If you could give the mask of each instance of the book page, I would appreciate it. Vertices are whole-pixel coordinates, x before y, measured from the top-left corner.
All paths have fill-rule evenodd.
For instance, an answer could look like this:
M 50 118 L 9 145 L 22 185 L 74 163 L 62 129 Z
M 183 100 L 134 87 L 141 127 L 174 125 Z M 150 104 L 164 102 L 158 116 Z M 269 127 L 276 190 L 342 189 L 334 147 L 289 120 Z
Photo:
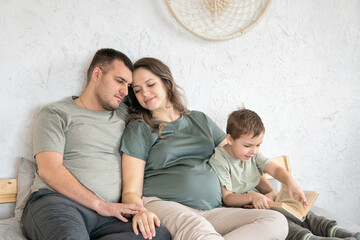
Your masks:
M 272 209 L 280 212 L 286 216 L 291 218 L 301 220 L 299 221 L 304 221 L 305 217 L 302 213 L 290 206 L 292 204 L 277 202 L 275 202 L 270 204 Z
M 291 200 L 295 200 L 299 202 L 300 202 L 300 197 L 296 194 L 294 194 L 294 199 L 290 198 L 289 193 L 287 188 L 283 187 L 278 194 L 278 195 L 275 200 L 275 202 L 283 202 L 288 199 Z M 304 191 L 305 196 L 307 200 L 311 199 L 313 192 L 309 191 Z
M 284 203 L 285 203 L 292 208 L 302 214 L 304 214 L 304 208 L 300 201 L 293 199 L 287 198 L 281 201 Z
M 304 191 L 305 196 L 308 201 L 310 201 L 314 196 L 314 192 L 308 191 Z
M 278 194 L 278 196 L 277 196 L 275 201 L 278 202 L 282 202 L 286 199 L 291 199 L 288 193 L 288 192 L 287 188 L 281 188 L 281 189 Z
M 277 198 L 276 198 L 275 202 L 282 202 L 286 203 L 292 207 L 293 208 L 297 210 L 301 213 L 305 215 L 310 209 L 314 203 L 318 195 L 318 193 L 311 191 L 304 191 L 305 196 L 308 202 L 308 206 L 304 209 L 303 206 L 300 201 L 300 197 L 299 196 L 295 194 L 294 197 L 294 199 L 291 199 L 288 193 L 288 189 L 286 188 L 282 188 L 278 194 Z

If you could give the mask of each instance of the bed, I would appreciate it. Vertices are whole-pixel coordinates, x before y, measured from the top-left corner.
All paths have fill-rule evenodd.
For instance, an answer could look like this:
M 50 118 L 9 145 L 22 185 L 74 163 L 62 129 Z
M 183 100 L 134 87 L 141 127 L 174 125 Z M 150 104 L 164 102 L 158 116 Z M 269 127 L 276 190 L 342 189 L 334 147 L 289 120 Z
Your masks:
M 13 216 L 5 219 L 0 219 L 0 240 L 26 240 L 25 236 L 23 235 L 20 221 L 22 212 L 30 193 L 30 188 L 32 184 L 36 167 L 34 162 L 22 157 L 19 160 L 18 177 L 15 179 L 8 179 L 0 180 L 0 203 L 16 202 Z M 312 209 L 316 214 L 325 216 L 329 218 L 337 220 L 338 224 L 342 227 L 355 232 L 360 231 L 360 227 L 354 223 L 345 219 L 341 219 L 330 212 L 316 206 L 316 203 Z M 289 171 L 291 171 L 289 158 L 285 156 L 274 158 L 271 159 Z M 274 186 L 278 189 L 278 182 L 269 176 L 268 177 Z

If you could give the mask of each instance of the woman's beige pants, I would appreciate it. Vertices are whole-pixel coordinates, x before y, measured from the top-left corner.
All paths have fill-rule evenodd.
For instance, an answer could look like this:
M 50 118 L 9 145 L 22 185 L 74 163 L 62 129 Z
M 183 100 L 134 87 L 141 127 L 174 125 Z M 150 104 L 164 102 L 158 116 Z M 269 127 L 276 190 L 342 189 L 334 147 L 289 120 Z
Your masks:
M 286 218 L 281 214 L 275 211 L 269 210 L 251 209 L 235 208 L 221 207 L 210 210 L 200 210 L 191 208 L 176 202 L 164 201 L 155 197 L 143 197 L 144 207 L 154 213 L 159 217 L 161 224 L 169 230 L 174 240 L 215 240 L 219 239 L 234 240 L 266 240 L 285 239 L 288 233 L 288 224 Z

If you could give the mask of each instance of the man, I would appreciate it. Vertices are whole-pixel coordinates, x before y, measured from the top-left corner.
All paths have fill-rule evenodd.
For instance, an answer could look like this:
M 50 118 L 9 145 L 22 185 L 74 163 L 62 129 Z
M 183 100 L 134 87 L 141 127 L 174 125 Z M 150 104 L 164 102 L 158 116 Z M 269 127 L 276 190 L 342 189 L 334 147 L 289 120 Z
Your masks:
M 33 144 L 34 154 L 38 168 L 32 188 L 32 193 L 24 210 L 22 220 L 24 232 L 29 239 L 43 239 L 47 240 L 62 239 L 143 239 L 141 235 L 135 235 L 132 231 L 132 224 L 125 218 L 141 210 L 141 206 L 119 203 L 121 191 L 121 163 L 119 150 L 120 140 L 125 125 L 123 121 L 128 111 L 121 102 L 128 93 L 128 87 L 132 82 L 132 74 L 133 66 L 131 60 L 121 52 L 111 49 L 100 49 L 95 55 L 88 70 L 88 82 L 85 90 L 80 97 L 70 97 L 62 101 L 47 106 L 40 112 L 34 129 Z M 166 229 L 160 227 L 157 231 L 156 239 L 171 239 Z

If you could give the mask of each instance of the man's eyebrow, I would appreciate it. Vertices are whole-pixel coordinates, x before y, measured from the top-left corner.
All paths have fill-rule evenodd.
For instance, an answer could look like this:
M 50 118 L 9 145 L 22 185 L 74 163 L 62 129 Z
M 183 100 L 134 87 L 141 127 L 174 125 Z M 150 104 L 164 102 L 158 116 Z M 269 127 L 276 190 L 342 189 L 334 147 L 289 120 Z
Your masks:
M 124 78 L 120 76 L 117 76 L 114 78 L 119 79 L 127 83 L 128 81 Z

